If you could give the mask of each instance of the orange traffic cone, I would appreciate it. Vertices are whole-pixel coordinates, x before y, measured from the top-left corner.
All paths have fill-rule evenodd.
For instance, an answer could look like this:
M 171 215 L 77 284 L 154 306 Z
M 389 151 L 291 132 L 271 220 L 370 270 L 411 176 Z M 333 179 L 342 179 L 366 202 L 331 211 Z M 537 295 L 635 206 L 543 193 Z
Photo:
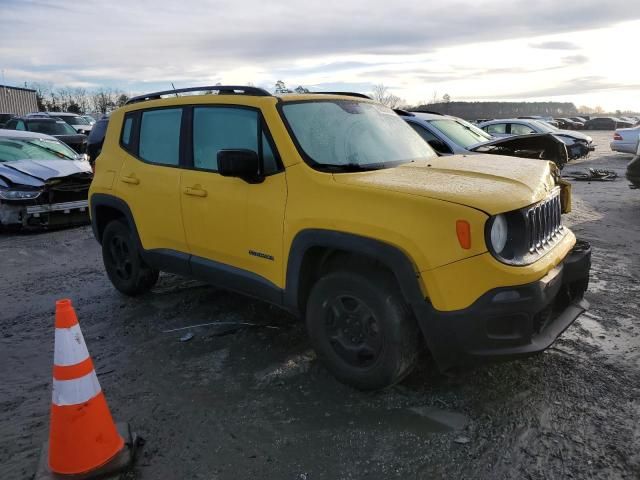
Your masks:
M 93 478 L 93 474 L 104 475 L 122 470 L 131 464 L 133 456 L 129 449 L 135 443 L 128 429 L 114 423 L 104 395 L 100 386 L 71 302 L 67 299 L 56 301 L 53 383 L 50 432 L 48 447 L 48 469 L 40 468 L 36 478 L 49 478 L 50 474 L 72 475 L 76 478 Z M 127 439 L 126 446 L 123 434 Z

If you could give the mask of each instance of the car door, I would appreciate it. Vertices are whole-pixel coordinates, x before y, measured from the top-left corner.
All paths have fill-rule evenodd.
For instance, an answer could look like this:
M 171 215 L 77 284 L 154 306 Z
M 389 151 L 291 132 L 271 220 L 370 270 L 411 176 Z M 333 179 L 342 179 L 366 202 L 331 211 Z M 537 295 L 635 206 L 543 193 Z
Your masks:
M 115 186 L 117 196 L 124 200 L 130 208 L 143 248 L 151 251 L 163 261 L 171 262 L 171 258 L 182 259 L 183 269 L 169 268 L 169 270 L 188 271 L 188 249 L 185 238 L 181 210 L 180 180 L 181 136 L 183 111 L 181 107 L 148 109 L 126 113 L 120 135 L 120 147 L 119 154 L 123 156 L 122 163 Z
M 278 286 L 283 286 L 282 237 L 286 196 L 286 178 L 277 156 L 275 148 L 258 109 L 238 106 L 221 105 L 217 106 L 196 106 L 190 109 L 192 130 L 190 150 L 191 168 L 183 170 L 181 179 L 182 211 L 187 241 L 192 257 L 191 265 L 193 273 L 197 276 L 208 278 L 216 277 L 216 271 L 237 276 L 258 277 Z M 261 159 L 264 179 L 261 183 L 250 183 L 238 178 L 221 176 L 218 172 L 217 153 L 224 149 L 247 149 L 256 151 Z

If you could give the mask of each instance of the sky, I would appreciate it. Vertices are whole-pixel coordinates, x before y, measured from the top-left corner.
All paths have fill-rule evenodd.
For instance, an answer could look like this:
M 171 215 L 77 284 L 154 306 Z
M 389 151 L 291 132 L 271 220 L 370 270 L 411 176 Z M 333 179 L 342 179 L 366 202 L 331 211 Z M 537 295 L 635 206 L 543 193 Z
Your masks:
M 33 82 L 63 87 L 115 87 L 134 94 L 166 89 L 215 84 L 251 84 L 271 89 L 279 79 L 291 88 L 301 85 L 314 91 L 331 90 L 371 92 L 374 85 L 383 84 L 412 106 L 448 94 L 452 100 L 563 101 L 611 110 L 640 110 L 640 53 L 636 47 L 640 23 L 640 0 L 499 0 L 399 0 L 329 0 L 310 2 L 270 0 L 217 1 L 165 0 L 0 0 L 0 67 L 6 84 L 19 86 Z

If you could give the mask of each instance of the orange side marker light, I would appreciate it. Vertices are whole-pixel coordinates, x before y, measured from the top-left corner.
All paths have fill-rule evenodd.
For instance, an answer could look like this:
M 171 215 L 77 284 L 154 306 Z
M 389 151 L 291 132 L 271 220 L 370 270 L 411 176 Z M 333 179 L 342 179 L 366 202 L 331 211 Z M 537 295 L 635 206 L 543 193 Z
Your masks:
M 465 220 L 456 220 L 456 231 L 457 235 L 460 245 L 463 249 L 467 249 L 467 250 L 471 248 L 471 228 L 469 222 Z

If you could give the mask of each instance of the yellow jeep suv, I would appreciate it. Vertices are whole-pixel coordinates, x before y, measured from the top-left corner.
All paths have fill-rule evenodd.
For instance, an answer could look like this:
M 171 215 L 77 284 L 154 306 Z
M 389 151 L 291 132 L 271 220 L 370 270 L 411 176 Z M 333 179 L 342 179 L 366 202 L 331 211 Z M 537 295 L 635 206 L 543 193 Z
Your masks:
M 427 143 L 393 111 L 359 94 L 298 94 L 276 96 L 256 87 L 216 86 L 158 92 L 134 98 L 111 116 L 89 197 L 93 231 L 101 244 L 106 272 L 116 289 L 132 296 L 150 289 L 161 270 L 192 277 L 269 302 L 304 318 L 317 355 L 338 379 L 362 389 L 381 388 L 398 382 L 411 371 L 421 350 L 427 349 L 441 369 L 477 364 L 479 360 L 523 356 L 544 350 L 585 310 L 591 248 L 562 225 L 561 213 L 570 209 L 570 192 L 551 162 L 487 155 L 437 157 Z

